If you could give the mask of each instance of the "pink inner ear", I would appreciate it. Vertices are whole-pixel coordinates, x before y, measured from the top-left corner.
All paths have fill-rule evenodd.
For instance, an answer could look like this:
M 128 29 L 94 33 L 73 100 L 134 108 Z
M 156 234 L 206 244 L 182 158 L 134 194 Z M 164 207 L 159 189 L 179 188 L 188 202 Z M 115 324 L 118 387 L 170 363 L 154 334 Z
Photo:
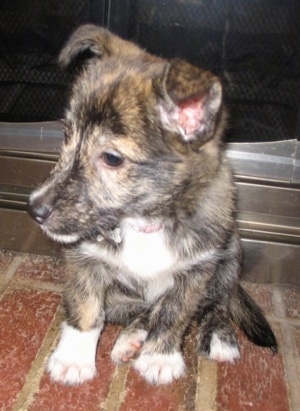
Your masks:
M 201 124 L 204 117 L 204 104 L 205 98 L 201 97 L 203 98 L 192 99 L 184 102 L 179 105 L 173 110 L 171 115 L 174 122 L 175 121 L 181 130 L 182 130 L 184 139 L 189 140 L 197 137 L 194 135 L 196 132 L 201 130 Z

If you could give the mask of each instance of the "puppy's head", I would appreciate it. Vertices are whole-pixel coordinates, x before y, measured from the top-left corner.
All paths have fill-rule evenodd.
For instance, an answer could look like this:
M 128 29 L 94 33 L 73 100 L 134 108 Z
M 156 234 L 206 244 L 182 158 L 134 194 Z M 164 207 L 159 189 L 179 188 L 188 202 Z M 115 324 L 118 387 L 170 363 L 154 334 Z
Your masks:
M 148 54 L 133 44 L 121 39 L 104 29 L 91 25 L 80 28 L 74 33 L 60 54 L 60 63 L 66 66 L 80 54 L 88 50 L 92 57 L 83 69 L 74 84 L 65 119 L 65 138 L 60 159 L 49 178 L 42 187 L 33 192 L 29 201 L 29 212 L 49 236 L 61 242 L 74 242 L 84 239 L 92 239 L 118 226 L 124 217 L 137 217 L 161 219 L 186 213 L 191 213 L 201 194 L 201 190 L 213 177 L 219 166 L 219 141 L 224 125 L 224 113 L 222 107 L 222 89 L 219 79 L 210 73 L 179 59 L 168 61 Z

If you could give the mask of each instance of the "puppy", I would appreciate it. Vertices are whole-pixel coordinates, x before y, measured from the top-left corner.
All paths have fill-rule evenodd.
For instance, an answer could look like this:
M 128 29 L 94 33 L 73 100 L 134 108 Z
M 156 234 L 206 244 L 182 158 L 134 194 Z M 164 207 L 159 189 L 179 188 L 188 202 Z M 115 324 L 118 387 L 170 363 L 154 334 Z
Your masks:
M 87 24 L 75 31 L 61 52 L 59 59 L 62 67 L 89 53 L 90 58 L 74 83 L 65 118 L 65 138 L 60 159 L 48 180 L 30 195 L 28 208 L 31 215 L 50 238 L 65 245 L 67 278 L 64 296 L 66 317 L 58 345 L 47 365 L 52 379 L 67 384 L 79 384 L 95 376 L 95 356 L 98 340 L 105 323 L 110 322 L 124 325 L 111 353 L 112 360 L 117 364 L 133 359 L 134 368 L 149 382 L 155 384 L 169 383 L 185 374 L 185 365 L 181 350 L 184 335 L 192 320 L 199 324 L 198 353 L 213 360 L 234 362 L 240 355 L 232 322 L 236 323 L 255 344 L 277 350 L 276 340 L 261 311 L 240 286 L 241 250 L 235 222 L 235 192 L 231 171 L 224 154 L 221 139 L 226 120 L 220 80 L 212 74 L 179 59 L 167 60 L 148 54 L 132 43 L 121 39 L 105 29 Z

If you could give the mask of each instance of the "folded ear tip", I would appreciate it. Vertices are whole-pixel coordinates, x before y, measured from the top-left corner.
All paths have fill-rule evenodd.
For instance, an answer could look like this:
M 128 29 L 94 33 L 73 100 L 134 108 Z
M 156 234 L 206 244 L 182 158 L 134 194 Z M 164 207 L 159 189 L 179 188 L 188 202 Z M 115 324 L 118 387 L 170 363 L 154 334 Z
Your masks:
M 217 94 L 222 95 L 222 91 L 223 89 L 221 81 L 219 78 L 216 78 L 215 81 L 212 86 L 212 90 Z
M 105 37 L 107 30 L 101 27 L 91 24 L 84 24 L 86 25 L 79 26 L 71 35 L 62 49 L 58 57 L 58 65 L 63 68 L 69 66 L 72 61 L 76 59 L 79 55 L 86 52 L 90 52 L 91 56 L 101 56 L 101 45 L 99 41 L 99 37 L 101 36 Z
M 220 81 L 217 77 L 215 81 L 212 85 L 210 89 L 209 96 L 210 94 L 210 106 L 211 110 L 216 111 L 218 110 L 221 104 L 222 100 L 222 93 L 223 95 L 222 88 L 223 90 L 221 81 Z
M 213 89 L 217 92 L 222 92 L 222 85 L 221 80 L 217 77 L 216 77 L 214 82 L 213 85 Z
M 59 67 L 64 69 L 65 68 L 69 65 L 70 62 L 65 52 L 65 49 L 63 49 L 58 56 L 57 61 Z

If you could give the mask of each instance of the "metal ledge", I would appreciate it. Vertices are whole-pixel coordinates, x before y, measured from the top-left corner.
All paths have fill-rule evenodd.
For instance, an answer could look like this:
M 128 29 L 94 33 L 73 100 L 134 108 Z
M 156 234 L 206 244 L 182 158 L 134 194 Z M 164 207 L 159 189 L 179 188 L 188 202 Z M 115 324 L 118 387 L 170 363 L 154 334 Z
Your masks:
M 244 249 L 244 278 L 251 281 L 290 284 L 300 286 L 299 266 L 300 244 L 300 146 L 298 140 L 286 140 L 286 141 L 267 143 L 229 143 L 226 151 L 233 168 L 238 192 L 238 213 L 237 218 Z M 58 247 L 44 236 L 39 228 L 24 211 L 29 193 L 48 176 L 58 157 L 63 138 L 62 124 L 59 122 L 19 124 L 0 123 L 0 225 L 2 233 L 0 240 L 0 248 L 54 255 L 58 253 Z
M 232 143 L 227 145 L 227 155 L 230 160 L 235 173 L 238 176 L 263 180 L 293 184 L 300 184 L 300 153 L 299 142 L 296 140 L 286 140 L 278 142 L 248 143 Z
M 227 155 L 230 160 L 236 176 L 282 182 L 294 184 L 300 184 L 300 143 L 295 139 L 276 142 L 250 143 L 232 143 L 228 144 L 226 149 Z M 43 153 L 54 156 L 58 155 L 64 136 L 62 123 L 58 121 L 56 122 L 32 123 L 0 123 L 0 151 L 8 153 L 27 152 L 40 156 Z
M 0 151 L 10 151 L 14 152 L 21 151 L 37 153 L 59 153 L 64 136 L 62 123 L 58 121 L 56 122 L 23 123 L 10 123 L 0 122 Z

